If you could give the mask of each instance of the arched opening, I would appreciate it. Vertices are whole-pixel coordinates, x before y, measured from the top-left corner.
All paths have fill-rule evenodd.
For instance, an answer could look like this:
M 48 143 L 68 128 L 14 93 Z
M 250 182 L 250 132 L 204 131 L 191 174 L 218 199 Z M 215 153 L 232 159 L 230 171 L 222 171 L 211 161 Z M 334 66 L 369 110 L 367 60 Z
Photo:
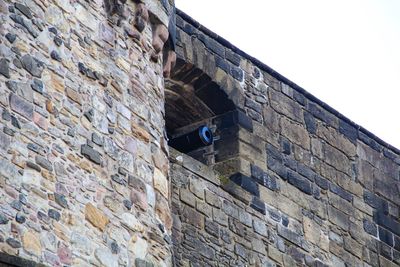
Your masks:
M 187 63 L 179 58 L 170 78 L 165 80 L 165 98 L 166 128 L 170 146 L 185 153 L 198 160 L 208 165 L 212 165 L 216 162 L 218 151 L 218 146 L 221 134 L 221 118 L 232 115 L 236 109 L 235 105 L 217 83 L 213 82 L 209 76 L 191 64 Z M 174 142 L 170 142 L 178 137 L 182 136 L 200 129 L 201 126 L 206 126 L 209 130 L 202 129 L 203 139 L 212 138 L 214 142 L 210 145 L 206 142 L 202 145 L 197 145 L 192 142 L 193 146 L 187 149 L 183 149 Z

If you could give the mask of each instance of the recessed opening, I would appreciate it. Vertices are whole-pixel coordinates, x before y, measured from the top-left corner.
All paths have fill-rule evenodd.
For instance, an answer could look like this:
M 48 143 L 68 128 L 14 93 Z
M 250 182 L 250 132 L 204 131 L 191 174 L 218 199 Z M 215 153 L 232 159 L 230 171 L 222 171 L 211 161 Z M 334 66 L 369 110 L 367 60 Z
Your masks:
M 221 88 L 199 69 L 190 64 L 186 64 L 180 59 L 170 78 L 165 80 L 165 117 L 167 134 L 170 146 L 208 165 L 215 164 L 215 156 L 217 152 L 214 148 L 214 141 L 219 140 L 219 133 L 216 125 L 214 119 L 235 109 L 235 105 Z

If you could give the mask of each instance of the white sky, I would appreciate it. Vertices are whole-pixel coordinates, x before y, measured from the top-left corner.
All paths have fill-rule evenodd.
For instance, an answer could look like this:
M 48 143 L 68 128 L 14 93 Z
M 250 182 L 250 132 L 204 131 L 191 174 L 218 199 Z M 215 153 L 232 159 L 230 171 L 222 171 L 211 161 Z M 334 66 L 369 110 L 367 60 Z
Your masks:
M 387 142 L 400 149 L 400 0 L 244 0 L 176 0 L 176 6 L 208 28 L 226 39 L 247 53 L 257 58 L 334 108 L 350 119 L 367 129 Z

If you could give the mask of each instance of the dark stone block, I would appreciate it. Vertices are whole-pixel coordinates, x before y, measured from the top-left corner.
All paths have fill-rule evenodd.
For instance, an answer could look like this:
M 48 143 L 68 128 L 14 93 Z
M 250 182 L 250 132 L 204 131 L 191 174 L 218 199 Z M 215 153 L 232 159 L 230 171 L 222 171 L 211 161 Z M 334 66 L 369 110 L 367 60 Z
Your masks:
M 23 210 L 22 209 L 22 203 L 18 200 L 13 200 L 10 204 L 10 206 L 19 211 Z
M 260 168 L 252 164 L 251 165 L 251 174 L 252 176 L 258 183 L 263 185 L 265 180 L 266 173 Z
M 1 59 L 0 60 L 0 74 L 1 74 L 7 78 L 9 79 L 10 78 L 9 65 L 9 61 L 7 59 L 3 58 Z
M 283 164 L 287 167 L 295 171 L 297 171 L 297 167 L 298 163 L 294 158 L 288 156 L 283 158 Z
M 35 158 L 36 164 L 37 164 L 43 168 L 44 168 L 51 172 L 53 171 L 53 167 L 51 162 L 45 158 L 41 156 L 37 155 Z
M 206 47 L 211 51 L 215 53 L 220 56 L 220 57 L 225 58 L 225 48 L 220 44 L 216 41 L 208 37 L 203 36 L 203 40 Z
M 247 176 L 240 173 L 236 173 L 236 174 L 230 176 L 230 180 L 242 187 L 245 190 L 252 194 L 252 195 L 259 196 L 259 190 L 258 185 L 252 178 Z
M 4 214 L 0 213 L 0 224 L 7 224 L 9 220 Z
M 135 261 L 135 267 L 154 267 L 154 264 L 150 262 L 148 262 L 142 259 L 138 258 L 136 258 Z
M 55 202 L 58 204 L 62 207 L 64 208 L 68 208 L 68 202 L 65 196 L 61 194 L 55 193 L 54 192 Z
M 313 115 L 308 112 L 304 112 L 304 120 L 306 125 L 306 129 L 307 129 L 309 133 L 314 134 L 316 133 L 317 126 L 316 121 Z
M 78 65 L 79 72 L 84 75 L 87 75 L 87 69 L 83 63 L 79 62 Z
M 219 225 L 215 222 L 211 220 L 206 218 L 205 225 L 205 231 L 211 235 L 216 237 L 217 238 L 218 238 L 220 234 Z
M 37 215 L 38 219 L 43 221 L 47 223 L 51 221 L 50 220 L 49 216 L 45 213 L 39 210 L 37 213 Z
M 263 118 L 261 114 L 251 109 L 246 109 L 246 111 L 248 115 L 251 119 L 256 121 L 260 123 L 263 123 Z
M 22 267 L 45 267 L 45 265 L 41 264 L 28 260 L 22 258 L 18 256 L 14 256 L 1 252 L 0 253 L 0 265 L 3 266 L 8 266 L 17 267 L 15 266 Z
M 387 244 L 392 247 L 394 246 L 394 243 L 393 234 L 385 229 L 381 227 L 378 228 L 379 239 L 383 242 Z
M 265 186 L 271 190 L 276 191 L 278 188 L 278 184 L 275 178 L 270 176 L 261 169 L 258 167 L 254 165 L 251 165 L 251 174 L 254 179 L 260 184 Z
M 16 218 L 15 218 L 17 222 L 21 224 L 25 223 L 26 219 L 26 217 L 22 214 L 19 212 L 16 214 Z
M 21 125 L 20 125 L 19 121 L 15 116 L 11 115 L 11 124 L 18 129 L 21 129 Z
M 101 136 L 96 133 L 92 133 L 92 142 L 100 146 L 103 146 L 104 142 L 103 137 Z
M 6 81 L 6 83 L 5 83 L 8 89 L 15 93 L 17 91 L 18 87 L 18 83 L 15 81 Z
M 394 236 L 394 248 L 400 252 L 400 237 L 395 235 Z
M 373 215 L 374 222 L 380 226 L 384 227 L 387 229 L 391 232 L 399 236 L 400 236 L 400 223 L 390 216 L 385 215 L 382 211 L 378 210 L 379 211 L 375 211 Z
M 271 218 L 275 221 L 280 222 L 282 218 L 279 212 L 279 211 L 272 209 L 273 208 L 268 208 L 268 212 Z
M 24 205 L 28 204 L 27 203 L 27 199 L 25 195 L 21 193 L 20 195 L 19 193 L 19 201 Z
M 11 119 L 11 115 L 9 111 L 5 109 L 3 109 L 2 115 L 2 119 L 6 121 L 10 121 Z
M 272 157 L 268 157 L 267 160 L 267 165 L 268 169 L 269 169 L 277 174 L 281 179 L 286 180 L 287 180 L 288 174 L 288 169 L 278 160 Z
M 191 25 L 187 23 L 185 23 L 183 28 L 181 29 L 185 32 L 190 36 L 194 35 L 195 32 L 195 28 Z
M 24 5 L 19 3 L 15 3 L 15 8 L 17 9 L 29 19 L 32 19 L 33 17 L 33 16 L 30 10 L 27 6 Z
M 383 151 L 383 153 L 385 157 L 394 161 L 399 158 L 400 158 L 397 154 L 394 153 L 390 150 L 386 148 Z
M 374 140 L 368 136 L 364 133 L 360 131 L 358 136 L 360 140 L 375 150 L 379 152 L 383 151 L 382 150 L 382 146 Z
M 352 125 L 342 120 L 340 120 L 339 123 L 339 132 L 346 136 L 346 137 L 354 143 L 355 143 L 358 137 L 358 129 Z
M 321 107 L 320 107 L 316 104 L 312 102 L 309 102 L 308 105 L 308 111 L 315 117 L 323 121 L 329 125 L 333 125 L 334 119 L 333 115 L 328 112 Z
M 131 210 L 133 204 L 132 201 L 128 200 L 129 199 L 124 199 L 123 202 L 124 206 L 129 210 Z
M 59 212 L 54 209 L 49 209 L 48 212 L 48 216 L 51 218 L 57 220 L 55 221 L 59 221 L 61 216 Z
M 288 227 L 289 223 L 289 221 L 288 217 L 284 216 L 282 216 L 282 225 L 286 227 Z
M 384 200 L 369 191 L 365 190 L 364 191 L 363 195 L 364 201 L 365 203 L 374 208 L 379 210 L 385 214 L 388 214 L 389 210 L 389 209 L 387 201 Z
M 261 201 L 258 197 L 254 196 L 251 202 L 250 206 L 257 211 L 258 211 L 263 214 L 266 215 L 266 212 L 265 203 Z
M 5 37 L 6 37 L 6 38 L 10 43 L 14 43 L 14 42 L 16 39 L 16 34 L 8 33 L 7 33 Z
M 236 66 L 239 66 L 240 65 L 241 57 L 237 54 L 234 52 L 230 50 L 226 50 L 225 57 L 225 58 Z M 257 78 L 256 76 L 255 78 Z
M 303 192 L 309 195 L 312 195 L 312 186 L 310 182 L 310 181 L 298 174 L 292 171 L 289 171 L 288 174 L 288 182 Z
M 282 152 L 287 155 L 290 155 L 291 153 L 291 145 L 290 141 L 285 138 L 281 138 L 281 142 L 280 142 L 281 144 Z
M 37 171 L 37 172 L 41 172 L 41 170 L 40 166 L 39 166 L 36 164 L 30 161 L 27 161 L 26 164 L 26 166 Z
M 245 105 L 247 107 L 248 107 L 261 114 L 262 112 L 262 105 L 251 99 L 247 97 L 246 96 Z
M 321 198 L 321 194 L 320 190 L 317 186 L 313 186 L 313 197 L 318 200 Z
M 297 168 L 297 172 L 301 175 L 305 177 L 311 181 L 311 182 L 315 182 L 314 181 L 316 174 L 313 170 L 308 167 L 307 166 L 300 163 L 298 163 Z
M 216 66 L 220 68 L 225 71 L 225 72 L 229 74 L 230 72 L 230 66 L 228 62 L 224 59 L 218 56 L 216 56 L 215 59 Z
M 13 238 L 7 238 L 6 241 L 7 244 L 14 248 L 21 248 L 22 245 L 21 242 Z
M 44 64 L 35 58 L 27 54 L 23 56 L 22 56 L 20 60 L 21 60 L 22 66 L 25 70 L 29 72 L 32 76 L 39 78 L 41 77 L 44 68 Z
M 96 80 L 97 78 L 94 71 L 88 68 L 87 67 L 86 72 L 87 77 L 93 79 L 91 80 Z
M 115 241 L 112 241 L 110 245 L 110 247 L 112 254 L 118 254 L 120 250 L 120 249 L 118 245 Z
M 332 183 L 330 183 L 329 186 L 330 191 L 335 194 L 348 201 L 351 202 L 353 198 L 352 194 L 340 187 Z
M 237 80 L 241 82 L 242 81 L 243 81 L 244 76 L 244 72 L 239 67 L 231 66 L 230 71 L 231 76 Z
M 267 152 L 267 157 L 271 157 L 277 160 L 282 163 L 283 158 L 281 152 L 276 148 L 272 145 L 271 144 L 267 144 L 266 148 Z
M 294 100 L 301 104 L 301 105 L 305 106 L 307 103 L 306 97 L 301 93 L 297 92 L 299 91 L 293 90 L 293 96 Z
M 58 30 L 54 27 L 49 27 L 48 30 L 50 32 L 54 34 L 54 35 L 58 35 Z
M 15 135 L 15 131 L 10 128 L 6 126 L 4 126 L 3 131 L 6 134 L 10 136 L 14 136 Z M 5 139 L 4 138 L 0 138 L 0 144 L 5 144 L 3 143 Z M 8 145 L 7 143 L 6 145 Z
M 85 144 L 81 146 L 81 154 L 83 155 L 90 160 L 95 163 L 99 165 L 102 163 L 101 158 L 101 154 L 97 151 L 92 148 L 86 144 Z
M 60 56 L 57 51 L 53 50 L 50 55 L 52 59 L 56 60 L 57 61 L 61 62 L 62 60 Z
M 54 39 L 53 38 L 55 44 L 59 47 L 61 46 L 63 42 L 61 38 L 57 36 L 55 36 Z
M 122 185 L 126 185 L 127 183 L 127 182 L 124 177 L 117 174 L 113 174 L 115 175 L 111 175 L 111 179 L 115 182 Z
M 253 123 L 251 119 L 243 112 L 239 110 L 238 110 L 234 113 L 236 117 L 236 119 L 239 125 L 251 132 L 253 132 Z
M 44 88 L 43 82 L 42 81 L 35 78 L 33 81 L 32 85 L 31 83 L 31 88 L 35 91 L 41 94 L 43 94 Z

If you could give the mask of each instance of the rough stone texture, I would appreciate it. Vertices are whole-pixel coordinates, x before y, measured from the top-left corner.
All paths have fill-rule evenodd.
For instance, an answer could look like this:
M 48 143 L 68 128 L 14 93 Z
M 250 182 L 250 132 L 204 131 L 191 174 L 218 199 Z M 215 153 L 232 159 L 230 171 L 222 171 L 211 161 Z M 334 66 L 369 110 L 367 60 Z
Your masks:
M 168 16 L 162 6 L 153 5 L 150 15 L 146 4 L 126 0 L 123 17 L 119 21 L 105 12 L 104 1 L 22 1 L 0 1 L 1 40 L 0 61 L 0 254 L 15 255 L 17 260 L 10 259 L 5 262 L 22 266 L 114 266 L 134 266 L 137 256 L 150 266 L 172 266 L 172 255 L 168 239 L 172 223 L 168 199 L 163 202 L 163 219 L 156 210 L 156 192 L 153 174 L 157 165 L 164 175 L 160 191 L 168 197 L 167 161 L 152 158 L 152 152 L 167 160 L 167 153 L 164 137 L 164 88 L 162 59 L 156 63 L 150 59 L 152 54 L 153 28 L 161 27 L 157 15 Z M 131 251 L 131 243 L 140 238 L 140 244 L 149 247 L 145 254 L 137 255 Z M 135 39 L 125 34 L 125 27 L 133 28 L 135 19 L 140 30 Z M 136 177 L 136 184 L 128 184 L 128 177 Z M 0 266 L 7 258 L 0 256 Z
M 178 265 L 221 266 L 397 266 L 399 262 L 399 236 L 400 222 L 398 214 L 400 197 L 400 151 L 383 142 L 310 95 L 299 87 L 198 24 L 182 12 L 178 12 L 177 66 L 171 73 L 172 79 L 182 82 L 200 91 L 212 84 L 214 90 L 222 90 L 250 121 L 251 127 L 245 127 L 236 120 L 228 119 L 226 111 L 214 109 L 218 118 L 204 122 L 214 128 L 219 138 L 213 147 L 203 154 L 189 153 L 189 155 L 208 165 L 209 171 L 205 171 L 207 166 L 193 168 L 185 166 L 187 156 L 175 151 L 171 153 L 171 164 L 172 200 L 174 221 L 173 234 L 175 258 Z M 205 202 L 189 190 L 192 183 L 205 190 Z M 220 177 L 221 184 L 213 183 L 211 176 Z M 206 105 L 213 106 L 213 100 L 202 98 Z M 194 119 L 186 124 L 196 125 Z M 213 156 L 204 161 L 205 154 Z M 219 173 L 210 174 L 212 168 Z
M 400 260 L 399 182 L 400 178 L 400 153 L 309 94 L 301 88 L 200 25 L 178 10 L 176 43 L 171 38 L 167 23 L 173 1 L 100 1 L 0 1 L 0 16 L 2 32 L 0 67 L 0 253 L 0 260 L 26 267 L 35 262 L 51 266 L 174 266 L 224 266 L 397 266 Z M 214 145 L 182 154 L 169 148 L 167 139 L 193 130 L 201 125 L 208 125 L 216 135 Z M 168 50 L 175 43 L 175 51 Z

